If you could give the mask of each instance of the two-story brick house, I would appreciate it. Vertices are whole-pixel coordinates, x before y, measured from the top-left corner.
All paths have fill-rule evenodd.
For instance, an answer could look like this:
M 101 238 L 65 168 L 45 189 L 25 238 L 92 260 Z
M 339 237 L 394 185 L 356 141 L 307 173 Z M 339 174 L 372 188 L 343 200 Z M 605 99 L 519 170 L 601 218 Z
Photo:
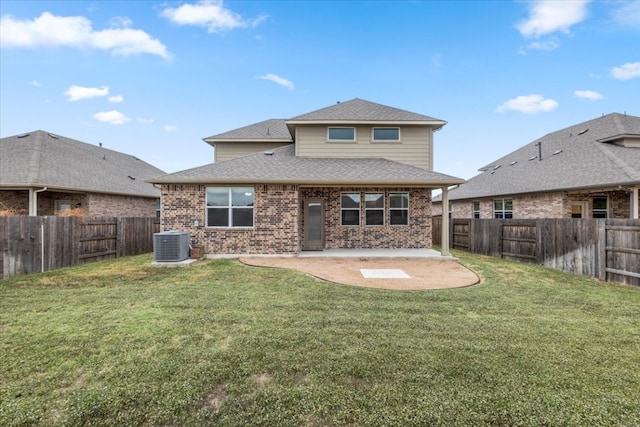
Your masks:
M 462 183 L 461 179 L 432 171 L 433 161 L 433 134 L 445 125 L 446 121 L 358 99 L 355 99 L 285 120 L 273 119 L 203 139 L 215 147 L 215 163 L 158 177 L 150 181 L 162 186 L 161 229 L 187 231 L 211 254 L 295 254 L 301 251 L 344 248 L 431 248 L 431 190 Z

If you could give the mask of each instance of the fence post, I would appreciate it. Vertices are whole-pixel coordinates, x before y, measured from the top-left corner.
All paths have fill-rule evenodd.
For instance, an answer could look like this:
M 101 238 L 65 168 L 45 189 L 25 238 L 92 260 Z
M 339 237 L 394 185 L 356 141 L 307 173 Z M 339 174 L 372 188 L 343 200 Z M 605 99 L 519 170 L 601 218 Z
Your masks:
M 607 236 L 606 225 L 607 219 L 598 219 L 596 224 L 598 233 L 597 252 L 597 276 L 599 280 L 606 281 L 607 275 L 606 269 L 607 267 Z
M 123 217 L 117 217 L 116 220 L 116 258 L 122 257 L 123 253 L 124 234 L 123 225 Z

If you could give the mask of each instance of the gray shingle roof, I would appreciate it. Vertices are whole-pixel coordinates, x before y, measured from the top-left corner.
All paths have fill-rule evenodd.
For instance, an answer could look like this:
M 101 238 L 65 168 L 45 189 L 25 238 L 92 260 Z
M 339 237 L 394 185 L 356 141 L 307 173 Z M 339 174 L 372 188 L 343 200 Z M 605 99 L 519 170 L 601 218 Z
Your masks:
M 350 185 L 439 186 L 464 182 L 461 179 L 392 161 L 378 158 L 351 159 L 343 158 L 318 158 L 298 157 L 294 156 L 294 145 L 272 149 L 266 154 L 261 152 L 218 163 L 214 163 L 199 167 L 166 175 L 149 180 L 150 182 L 168 184 L 200 183 L 205 184 L 245 184 L 282 183 L 304 185 Z
M 204 138 L 204 141 L 211 142 L 227 140 L 249 140 L 272 141 L 270 140 L 293 142 L 292 136 L 287 127 L 284 119 L 270 119 L 264 121 L 219 134 Z
M 348 101 L 338 103 L 334 105 L 297 116 L 287 120 L 287 123 L 292 123 L 309 121 L 316 122 L 357 122 L 361 121 L 372 122 L 399 122 L 403 121 L 416 122 L 430 122 L 442 126 L 447 123 L 445 121 L 424 115 L 403 110 L 375 103 L 357 98 Z
M 47 187 L 60 190 L 70 190 L 127 195 L 156 198 L 160 196 L 159 190 L 144 180 L 152 177 L 163 175 L 163 171 L 133 156 L 39 130 L 28 133 L 0 139 L 0 188 L 37 187 Z
M 640 185 L 640 148 L 624 147 L 608 142 L 623 136 L 640 138 L 640 117 L 613 113 L 599 118 L 584 122 L 549 134 L 528 144 L 480 169 L 483 172 L 448 193 L 451 200 L 566 190 L 594 188 L 622 185 Z M 542 144 L 542 160 L 538 159 L 538 143 Z

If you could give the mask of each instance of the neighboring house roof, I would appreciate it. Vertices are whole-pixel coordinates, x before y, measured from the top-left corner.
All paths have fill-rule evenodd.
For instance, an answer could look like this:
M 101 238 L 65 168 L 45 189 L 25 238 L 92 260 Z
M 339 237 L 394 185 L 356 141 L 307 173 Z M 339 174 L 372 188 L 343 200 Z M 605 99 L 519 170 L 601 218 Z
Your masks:
M 480 169 L 481 173 L 449 192 L 449 200 L 512 195 L 517 194 L 599 188 L 623 185 L 640 185 L 640 117 L 616 113 L 612 113 L 549 134 L 528 144 Z M 629 145 L 627 147 L 616 144 L 626 138 Z M 541 159 L 538 158 L 540 148 L 542 153 Z
M 446 121 L 424 115 L 403 110 L 375 103 L 357 98 L 344 102 L 339 102 L 334 105 L 294 117 L 286 121 L 287 125 L 318 123 L 369 123 L 392 124 L 396 123 L 411 124 L 429 124 L 434 126 L 438 129 L 445 125 Z
M 287 127 L 284 119 L 270 119 L 261 122 L 219 134 L 202 139 L 207 142 L 250 141 L 256 141 L 293 142 L 292 136 Z
M 51 190 L 62 190 L 104 193 L 156 198 L 160 196 L 160 190 L 144 180 L 155 176 L 164 175 L 163 171 L 133 156 L 39 130 L 24 134 L 0 139 L 0 188 L 47 187 Z
M 432 186 L 451 185 L 464 182 L 464 180 L 424 169 L 380 158 L 318 158 L 296 157 L 294 145 L 289 145 L 266 152 L 256 153 L 223 162 L 211 164 L 150 179 L 149 182 L 164 184 L 184 184 L 191 183 L 214 184 L 254 184 L 258 183 L 314 185 Z

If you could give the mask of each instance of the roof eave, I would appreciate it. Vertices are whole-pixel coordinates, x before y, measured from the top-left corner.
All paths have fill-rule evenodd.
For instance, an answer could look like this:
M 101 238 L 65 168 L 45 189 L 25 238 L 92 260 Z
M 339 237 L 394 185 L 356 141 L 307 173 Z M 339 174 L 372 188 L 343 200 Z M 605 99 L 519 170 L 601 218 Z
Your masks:
M 321 120 L 294 120 L 286 121 L 286 125 L 302 125 L 325 124 L 367 124 L 390 125 L 422 125 L 437 126 L 441 127 L 447 124 L 447 122 L 442 120 L 360 120 L 338 119 L 325 119 Z
M 150 180 L 146 182 L 168 185 L 175 184 L 240 184 L 244 185 L 249 184 L 253 185 L 258 184 L 284 184 L 306 186 L 400 186 L 423 187 L 440 187 L 465 183 L 464 179 L 429 180 L 340 180 L 284 179 L 214 179 L 204 180 L 201 178 L 190 178 L 192 179 L 157 180 Z
M 2 183 L 0 186 L 0 190 L 18 190 L 41 189 L 46 187 L 49 192 L 54 191 L 76 193 L 91 193 L 115 195 L 149 198 L 157 198 L 161 195 L 159 189 L 157 195 L 147 194 L 143 193 L 123 192 L 104 190 L 89 189 L 68 187 L 36 183 Z
M 456 197 L 454 190 L 449 192 L 449 200 L 468 200 L 498 197 L 508 197 L 546 193 L 570 192 L 581 191 L 589 191 L 601 189 L 601 190 L 610 189 L 616 189 L 622 187 L 634 187 L 640 185 L 640 181 L 625 181 L 623 182 L 601 184 L 596 184 L 588 186 L 582 186 L 547 189 L 536 190 L 519 192 L 503 193 L 488 194 L 460 197 Z
M 293 143 L 293 141 L 290 137 L 289 139 L 283 138 L 224 138 L 220 139 L 214 138 L 204 138 L 203 141 L 208 143 L 213 144 L 220 142 L 254 142 L 259 143 L 272 142 Z

